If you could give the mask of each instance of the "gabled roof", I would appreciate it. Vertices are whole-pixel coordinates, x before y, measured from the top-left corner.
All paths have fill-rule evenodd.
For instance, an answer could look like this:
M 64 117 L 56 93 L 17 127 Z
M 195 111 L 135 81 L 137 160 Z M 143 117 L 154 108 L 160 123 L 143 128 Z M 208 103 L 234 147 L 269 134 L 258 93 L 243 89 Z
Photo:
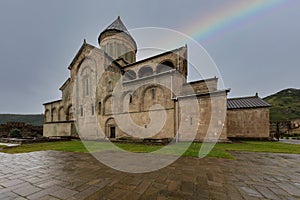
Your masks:
M 227 101 L 227 109 L 240 109 L 251 108 L 255 108 L 270 107 L 271 105 L 266 102 L 259 97 L 257 96 L 249 96 L 251 97 L 246 97 L 232 98 L 228 98 Z
M 71 69 L 77 60 L 86 48 L 94 49 L 98 49 L 96 47 L 90 44 L 86 43 L 85 39 L 82 45 L 78 51 L 68 67 L 69 70 L 71 70 Z
M 61 90 L 65 90 L 63 89 L 69 84 L 71 79 L 69 78 L 68 78 L 59 89 L 59 90 L 63 91 Z

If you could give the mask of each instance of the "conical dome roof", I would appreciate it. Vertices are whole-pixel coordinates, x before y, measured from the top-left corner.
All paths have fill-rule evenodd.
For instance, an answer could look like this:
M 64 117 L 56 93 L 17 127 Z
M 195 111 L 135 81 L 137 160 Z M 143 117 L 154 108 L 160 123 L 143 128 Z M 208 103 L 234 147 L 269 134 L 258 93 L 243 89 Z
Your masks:
M 103 38 L 102 39 L 103 35 L 105 38 L 104 33 L 111 31 L 123 32 L 127 34 L 134 43 L 135 43 L 135 42 L 132 36 L 131 36 L 123 22 L 122 23 L 121 19 L 119 15 L 116 20 L 109 25 L 105 30 L 100 33 L 98 40 L 99 44 L 100 44 L 100 43 Z
M 124 32 L 126 32 L 128 35 L 129 33 L 126 27 L 122 21 L 121 20 L 119 15 L 116 20 L 106 28 L 103 32 L 109 30 L 116 30 Z

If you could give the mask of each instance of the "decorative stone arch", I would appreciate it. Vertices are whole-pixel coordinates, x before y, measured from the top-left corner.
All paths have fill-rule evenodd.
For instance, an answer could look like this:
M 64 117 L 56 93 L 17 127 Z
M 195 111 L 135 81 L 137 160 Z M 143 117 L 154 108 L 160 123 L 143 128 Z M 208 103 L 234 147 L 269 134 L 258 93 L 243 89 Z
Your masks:
M 73 108 L 71 103 L 67 108 L 66 113 L 66 120 L 69 121 L 73 119 L 73 109 L 72 111 Z
M 165 60 L 161 62 L 157 65 L 156 69 L 156 73 L 160 73 L 165 72 L 170 70 L 175 69 L 175 66 L 171 60 Z
M 65 120 L 65 116 L 63 115 L 65 115 L 64 111 L 64 107 L 62 106 L 60 106 L 58 110 L 58 121 L 64 121 Z
M 76 75 L 78 75 L 78 73 L 81 69 L 82 71 L 82 68 L 89 67 L 91 69 L 90 65 L 92 65 L 96 66 L 97 63 L 96 62 L 92 57 L 88 56 L 84 56 L 84 58 L 82 58 L 82 59 L 79 63 L 76 69 Z
M 107 138 L 116 138 L 117 136 L 117 126 L 115 121 L 114 118 L 110 117 L 112 118 L 108 118 L 106 121 L 105 126 L 105 134 Z
M 121 100 L 124 101 L 126 96 L 128 95 L 132 95 L 133 97 L 134 92 L 130 90 L 128 91 L 123 92 L 122 97 L 121 95 Z
M 125 111 L 124 108 L 124 103 L 127 103 L 132 104 L 133 102 L 133 100 L 134 92 L 130 90 L 131 91 L 126 91 L 122 94 L 121 99 L 121 109 L 119 109 L 123 112 Z M 124 100 L 127 100 L 126 97 L 127 99 L 128 97 L 128 102 Z
M 58 112 L 56 108 L 55 107 L 51 109 L 51 121 L 54 122 L 58 121 Z
M 80 70 L 80 74 L 81 76 L 85 74 L 84 73 L 88 70 L 91 72 L 94 72 L 94 70 L 92 69 L 93 68 L 88 65 L 85 66 L 82 66 Z
M 104 115 L 108 114 L 112 114 L 112 104 L 111 106 L 112 100 L 111 102 L 112 95 L 110 94 L 111 95 L 107 95 L 103 100 L 103 107 L 102 111 L 103 109 L 102 114 Z
M 94 74 L 94 70 L 88 65 L 85 66 L 84 65 L 80 71 L 80 80 L 77 81 L 82 81 L 82 83 L 80 84 L 82 87 L 83 96 L 89 96 L 90 94 L 91 86 L 92 82 L 92 78 L 94 77 L 90 76 Z
M 133 80 L 137 78 L 136 76 L 136 72 L 132 70 L 129 70 L 125 72 L 124 77 L 124 81 L 126 81 Z
M 152 93 L 151 95 L 151 101 L 154 103 L 160 103 L 165 104 L 167 98 L 165 97 L 161 99 L 164 99 L 164 102 L 158 102 L 157 99 L 157 89 L 161 90 L 162 95 L 165 89 L 160 85 L 154 84 L 153 84 L 148 86 L 141 92 L 141 96 L 139 104 L 139 111 L 144 111 L 146 110 L 145 103 L 145 98 L 149 98 L 149 96 L 145 95 L 148 90 L 151 90 L 151 94 L 154 90 L 154 100 L 153 98 L 153 94 Z
M 45 122 L 50 122 L 51 120 L 51 114 L 49 109 L 47 109 L 45 110 L 44 119 Z
M 153 73 L 153 68 L 151 66 L 147 65 L 142 67 L 141 67 L 138 72 L 138 77 L 141 78 L 148 76 L 153 75 L 154 71 Z

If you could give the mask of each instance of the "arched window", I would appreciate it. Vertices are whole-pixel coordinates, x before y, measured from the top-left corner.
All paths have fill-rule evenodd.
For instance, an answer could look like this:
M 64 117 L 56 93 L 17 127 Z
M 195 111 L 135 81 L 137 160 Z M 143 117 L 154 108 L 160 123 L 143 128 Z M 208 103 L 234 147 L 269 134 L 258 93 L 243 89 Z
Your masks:
M 174 64 L 170 61 L 165 61 L 161 63 L 157 66 L 156 71 L 158 73 L 160 73 L 168 71 L 175 68 Z
M 68 121 L 72 119 L 73 119 L 72 105 L 69 105 L 69 106 L 66 113 L 66 120 Z
M 112 81 L 108 81 L 107 90 L 109 92 L 113 91 L 113 88 Z
M 57 121 L 58 121 L 58 113 L 56 108 L 53 108 L 51 111 L 51 120 L 52 122 Z
M 60 107 L 58 113 L 58 121 L 63 121 L 64 119 L 63 120 L 64 116 L 64 111 L 63 107 Z
M 153 73 L 153 69 L 149 66 L 145 66 L 141 68 L 138 73 L 139 77 L 140 78 L 152 75 Z
M 50 110 L 49 112 L 48 108 L 45 112 L 45 114 L 44 119 L 45 117 L 44 121 L 46 122 L 50 122 L 51 120 Z
M 126 71 L 124 75 L 124 79 L 125 81 L 129 80 L 133 80 L 136 79 L 136 74 L 133 70 L 130 70 Z

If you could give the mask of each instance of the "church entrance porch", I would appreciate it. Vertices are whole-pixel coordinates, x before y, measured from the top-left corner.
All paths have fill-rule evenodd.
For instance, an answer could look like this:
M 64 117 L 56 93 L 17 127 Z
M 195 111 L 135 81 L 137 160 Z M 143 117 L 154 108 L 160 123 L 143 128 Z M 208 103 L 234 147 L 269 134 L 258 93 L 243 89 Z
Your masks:
M 105 133 L 106 137 L 110 139 L 114 139 L 117 138 L 117 128 L 114 118 L 110 118 L 106 121 L 105 128 Z

